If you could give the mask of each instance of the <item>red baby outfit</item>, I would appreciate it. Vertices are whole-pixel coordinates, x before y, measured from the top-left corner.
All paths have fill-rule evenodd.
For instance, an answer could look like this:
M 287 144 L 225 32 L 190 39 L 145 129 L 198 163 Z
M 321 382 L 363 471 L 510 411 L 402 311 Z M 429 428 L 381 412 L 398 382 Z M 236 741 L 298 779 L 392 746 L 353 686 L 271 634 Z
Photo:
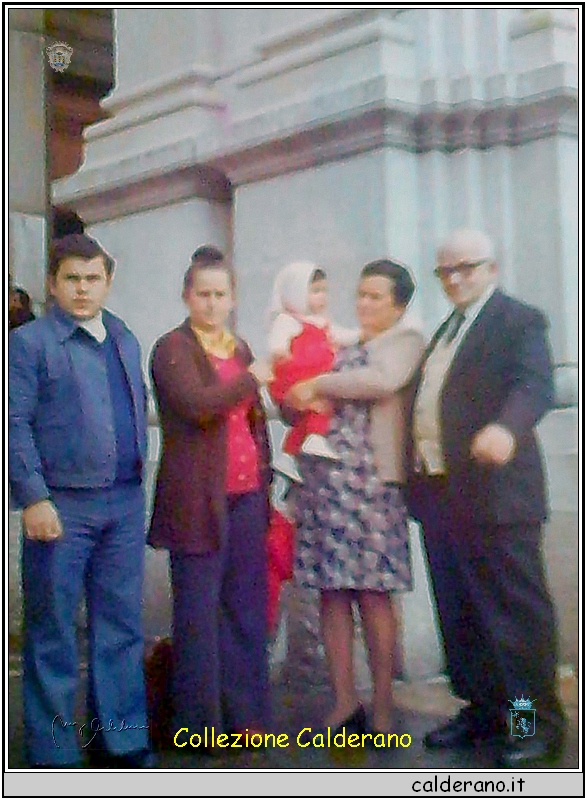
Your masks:
M 252 406 L 252 400 L 247 399 L 242 401 L 230 410 L 227 422 L 227 446 L 228 450 L 226 482 L 226 490 L 228 494 L 241 494 L 258 490 L 260 486 L 258 456 L 257 448 L 249 425 L 248 414 Z M 221 381 L 228 383 L 243 372 L 243 367 L 235 357 L 221 358 L 211 354 L 207 354 L 214 366 Z
M 328 328 L 300 320 L 302 331 L 290 341 L 290 355 L 277 359 L 273 367 L 274 376 L 268 387 L 272 398 L 278 405 L 282 403 L 288 391 L 298 382 L 312 378 L 331 370 L 334 363 L 335 349 L 330 340 Z M 290 429 L 284 441 L 283 451 L 291 455 L 297 455 L 305 439 L 311 434 L 325 435 L 328 431 L 330 420 L 330 414 L 307 411 Z

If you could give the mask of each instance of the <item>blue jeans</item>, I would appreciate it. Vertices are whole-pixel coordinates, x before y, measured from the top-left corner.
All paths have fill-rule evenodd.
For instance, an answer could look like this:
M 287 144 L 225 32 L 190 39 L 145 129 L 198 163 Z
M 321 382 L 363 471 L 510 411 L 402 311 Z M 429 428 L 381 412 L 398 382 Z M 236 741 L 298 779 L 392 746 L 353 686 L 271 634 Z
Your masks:
M 91 739 L 98 727 L 104 727 L 89 746 L 99 745 L 113 755 L 122 755 L 146 748 L 148 744 L 145 692 L 143 672 L 142 599 L 145 544 L 145 511 L 143 490 L 140 485 L 126 484 L 104 489 L 54 490 L 52 497 L 64 527 L 64 537 L 53 542 L 23 540 L 22 565 L 24 611 L 23 686 L 25 735 L 29 763 L 55 766 L 80 762 L 80 728 L 86 723 L 84 731 Z M 79 659 L 76 637 L 76 624 L 84 587 L 86 597 L 89 651 L 89 674 L 88 719 L 76 717 L 76 696 L 79 680 Z
M 187 726 L 191 734 L 203 731 L 204 727 L 215 727 L 216 731 L 251 728 L 267 729 L 270 723 L 267 639 L 267 564 L 266 543 L 267 521 L 266 501 L 262 492 L 253 492 L 228 498 L 228 521 L 226 535 L 219 551 L 205 555 L 171 554 L 171 568 L 174 599 L 173 633 L 174 637 L 174 671 L 173 684 L 175 731 Z

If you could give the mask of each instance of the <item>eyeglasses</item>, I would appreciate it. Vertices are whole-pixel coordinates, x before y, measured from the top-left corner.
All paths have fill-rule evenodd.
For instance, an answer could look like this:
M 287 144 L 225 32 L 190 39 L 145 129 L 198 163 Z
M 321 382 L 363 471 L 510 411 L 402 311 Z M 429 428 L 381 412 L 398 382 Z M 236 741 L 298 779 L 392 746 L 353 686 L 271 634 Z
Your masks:
M 451 266 L 438 266 L 434 269 L 434 273 L 437 278 L 444 281 L 451 277 L 456 273 L 461 277 L 467 278 L 472 274 L 473 270 L 485 263 L 486 263 L 491 259 L 483 259 L 475 262 L 464 262 Z

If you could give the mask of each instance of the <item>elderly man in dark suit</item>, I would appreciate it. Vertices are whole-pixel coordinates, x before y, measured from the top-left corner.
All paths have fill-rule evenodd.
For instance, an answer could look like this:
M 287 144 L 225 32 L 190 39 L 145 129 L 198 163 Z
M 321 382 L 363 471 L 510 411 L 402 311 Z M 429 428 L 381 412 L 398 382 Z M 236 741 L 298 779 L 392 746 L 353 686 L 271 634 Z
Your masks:
M 556 689 L 557 646 L 555 617 L 545 578 L 541 552 L 542 525 L 547 515 L 543 469 L 534 428 L 553 402 L 552 368 L 546 333 L 547 323 L 543 313 L 504 294 L 496 285 L 497 272 L 492 243 L 484 233 L 462 229 L 453 233 L 439 249 L 435 273 L 455 309 L 434 335 L 421 365 L 413 396 L 410 499 L 412 515 L 421 522 L 446 654 L 448 672 L 455 693 L 469 703 L 454 720 L 427 734 L 424 745 L 433 748 L 492 745 L 504 767 L 525 767 L 552 760 L 561 753 L 564 736 L 564 717 Z M 513 703 L 530 699 L 532 710 L 516 712 Z M 514 726 L 524 717 L 525 731 Z

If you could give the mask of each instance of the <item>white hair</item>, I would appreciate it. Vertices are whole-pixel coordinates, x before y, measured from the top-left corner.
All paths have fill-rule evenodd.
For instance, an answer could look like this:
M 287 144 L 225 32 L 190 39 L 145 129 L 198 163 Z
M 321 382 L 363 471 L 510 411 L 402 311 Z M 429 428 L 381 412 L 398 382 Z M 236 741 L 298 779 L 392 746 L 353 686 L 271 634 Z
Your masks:
M 441 244 L 438 248 L 438 252 L 466 252 L 470 257 L 495 261 L 496 253 L 494 245 L 490 237 L 484 232 L 478 230 L 462 228 L 451 232 Z

